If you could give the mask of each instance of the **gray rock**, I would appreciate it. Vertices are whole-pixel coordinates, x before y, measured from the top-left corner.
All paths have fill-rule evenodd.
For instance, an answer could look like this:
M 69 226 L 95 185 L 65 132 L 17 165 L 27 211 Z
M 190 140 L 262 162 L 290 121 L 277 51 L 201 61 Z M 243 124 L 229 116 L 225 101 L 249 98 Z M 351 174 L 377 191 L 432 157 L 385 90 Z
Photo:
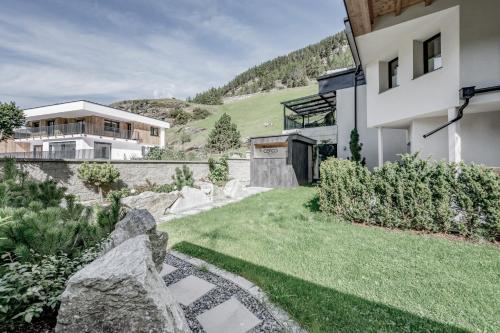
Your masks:
M 165 214 L 167 209 L 176 201 L 179 195 L 179 191 L 175 191 L 168 193 L 160 193 L 148 191 L 136 195 L 122 198 L 121 203 L 127 208 L 134 209 L 147 209 L 154 217 L 157 221 Z
M 207 195 L 212 195 L 214 191 L 214 184 L 210 182 L 198 181 L 197 181 L 193 184 L 197 187 L 203 192 Z
M 169 211 L 172 213 L 177 213 L 185 211 L 202 206 L 207 205 L 211 203 L 211 199 L 201 190 L 185 186 L 182 189 L 179 197 L 171 207 Z
M 103 253 L 105 253 L 131 238 L 141 235 L 148 235 L 151 242 L 153 260 L 158 270 L 161 270 L 162 264 L 166 255 L 166 250 L 168 238 L 168 234 L 156 230 L 156 222 L 152 215 L 146 209 L 131 209 L 123 219 L 116 224 L 115 229 L 110 235 L 107 242 L 104 246 Z
M 55 331 L 69 333 L 100 332 L 118 333 L 125 332 L 166 332 L 173 333 L 190 332 L 181 309 L 175 301 L 155 268 L 151 255 L 151 245 L 149 239 L 146 235 L 141 235 L 125 241 L 79 271 L 70 278 L 66 288 L 61 297 L 61 304 L 58 314 Z
M 238 180 L 237 179 L 233 179 L 233 180 L 228 181 L 224 187 L 224 195 L 231 198 L 239 198 L 245 196 L 245 188 L 242 183 Z

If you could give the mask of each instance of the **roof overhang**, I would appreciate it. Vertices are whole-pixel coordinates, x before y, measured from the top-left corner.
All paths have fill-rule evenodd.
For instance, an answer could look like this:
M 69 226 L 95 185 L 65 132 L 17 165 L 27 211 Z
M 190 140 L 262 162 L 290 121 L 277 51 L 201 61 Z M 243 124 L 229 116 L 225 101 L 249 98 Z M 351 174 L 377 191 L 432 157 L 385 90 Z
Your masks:
M 125 122 L 135 122 L 162 128 L 170 128 L 170 124 L 167 122 L 155 119 L 137 114 L 117 109 L 91 102 L 85 101 L 73 101 L 75 102 L 70 102 L 51 105 L 27 109 L 24 110 L 26 119 L 31 121 L 36 120 L 46 119 L 51 117 L 55 118 L 60 117 L 69 118 L 89 116 L 97 116 Z
M 403 10 L 409 7 L 422 3 L 426 6 L 431 4 L 433 0 L 344 0 L 344 2 L 350 24 L 354 37 L 357 37 L 371 32 L 376 19 L 381 16 L 392 14 L 396 16 L 400 15 Z
M 323 113 L 333 111 L 335 111 L 336 107 L 336 91 L 332 91 L 327 93 L 311 95 L 287 101 L 281 103 L 284 107 L 301 116 Z

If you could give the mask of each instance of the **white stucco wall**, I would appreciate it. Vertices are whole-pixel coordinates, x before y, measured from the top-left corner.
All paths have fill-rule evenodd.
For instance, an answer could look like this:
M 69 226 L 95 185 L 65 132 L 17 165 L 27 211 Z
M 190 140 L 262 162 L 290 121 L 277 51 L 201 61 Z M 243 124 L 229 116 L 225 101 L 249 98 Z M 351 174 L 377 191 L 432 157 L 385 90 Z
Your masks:
M 354 127 L 354 88 L 348 88 L 337 91 L 337 116 L 338 138 L 337 154 L 339 158 L 348 158 L 351 156 L 349 146 L 351 132 Z M 367 112 L 366 85 L 357 86 L 357 93 L 358 131 L 360 135 L 360 142 L 363 142 L 362 155 L 366 158 L 367 166 L 371 168 L 378 166 L 377 128 L 367 128 Z M 383 130 L 384 140 L 384 161 L 393 161 L 398 159 L 398 154 L 406 153 L 406 130 L 400 129 L 390 129 L 388 128 Z
M 425 159 L 430 158 L 436 160 L 448 160 L 448 133 L 446 129 L 440 131 L 429 137 L 424 140 L 423 135 L 447 122 L 447 117 L 432 117 L 413 120 L 409 131 L 410 135 L 411 149 L 411 153 L 419 152 L 420 157 Z
M 357 41 L 365 71 L 367 82 L 367 102 L 369 107 L 368 122 L 368 127 L 385 126 L 393 126 L 408 127 L 412 118 L 441 114 L 445 115 L 449 107 L 458 106 L 460 102 L 458 93 L 460 84 L 459 77 L 459 44 L 460 38 L 459 7 L 455 6 L 429 15 L 404 22 L 398 25 L 389 27 L 358 37 Z M 443 68 L 414 78 L 414 41 L 423 41 L 441 32 Z M 381 70 L 380 62 L 386 62 L 399 57 L 398 81 L 400 86 L 381 92 L 379 83 L 381 79 L 385 79 L 386 72 Z
M 496 112 L 489 112 L 465 114 L 461 121 L 460 126 L 462 146 L 462 159 L 466 162 L 471 162 L 483 164 L 496 167 L 500 167 L 500 110 Z

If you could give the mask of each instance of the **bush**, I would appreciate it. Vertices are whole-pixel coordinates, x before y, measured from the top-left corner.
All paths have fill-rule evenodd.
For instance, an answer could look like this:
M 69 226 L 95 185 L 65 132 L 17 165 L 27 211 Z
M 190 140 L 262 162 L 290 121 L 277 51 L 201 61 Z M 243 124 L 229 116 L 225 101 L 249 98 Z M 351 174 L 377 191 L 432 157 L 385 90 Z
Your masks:
M 103 193 L 108 191 L 112 184 L 119 179 L 120 174 L 117 168 L 112 165 L 108 163 L 92 163 L 84 162 L 79 166 L 78 171 L 78 178 L 89 185 L 97 187 L 102 200 Z
M 219 185 L 223 184 L 229 180 L 229 168 L 227 160 L 227 157 L 222 157 L 219 159 L 209 158 L 209 172 L 210 170 L 209 178 L 212 183 Z
M 177 125 L 184 125 L 188 123 L 191 118 L 191 115 L 185 111 L 179 108 L 177 108 L 170 112 L 169 116 L 174 119 L 174 124 Z
M 236 149 L 241 147 L 240 133 L 237 129 L 236 124 L 232 123 L 231 118 L 228 114 L 224 113 L 219 120 L 215 123 L 214 127 L 209 134 L 208 139 L 207 148 L 211 151 L 219 153 L 227 151 L 231 149 Z
M 185 186 L 193 187 L 194 183 L 193 172 L 185 165 L 183 165 L 182 169 L 180 168 L 176 168 L 175 170 L 175 174 L 172 178 L 177 189 L 178 190 L 180 190 Z
M 65 254 L 42 256 L 36 254 L 34 262 L 23 262 L 14 261 L 4 265 L 3 275 L 0 279 L 0 322 L 14 324 L 14 322 L 19 321 L 31 322 L 33 318 L 39 317 L 43 312 L 55 312 L 59 304 L 59 297 L 64 290 L 67 279 L 74 273 L 97 256 L 97 251 L 94 249 L 89 249 L 80 256 L 72 259 Z
M 180 140 L 182 144 L 187 143 L 191 141 L 191 137 L 186 131 L 182 131 L 180 134 Z
M 493 171 L 479 165 L 451 164 L 440 162 L 431 162 L 419 159 L 417 155 L 403 155 L 400 162 L 385 163 L 383 167 L 371 172 L 357 163 L 343 160 L 330 159 L 321 164 L 321 182 L 319 194 L 321 211 L 340 216 L 350 221 L 378 225 L 386 227 L 448 233 L 471 238 L 481 238 L 492 240 L 500 240 L 500 176 Z
M 178 150 L 159 148 L 161 147 L 152 147 L 148 152 L 144 159 L 151 160 L 169 160 L 173 161 L 178 160 L 195 160 L 200 159 L 192 152 L 186 153 L 186 152 Z
M 210 114 L 210 113 L 207 109 L 201 108 L 200 109 L 199 107 L 194 109 L 192 114 L 192 118 L 196 120 L 199 120 L 207 118 Z

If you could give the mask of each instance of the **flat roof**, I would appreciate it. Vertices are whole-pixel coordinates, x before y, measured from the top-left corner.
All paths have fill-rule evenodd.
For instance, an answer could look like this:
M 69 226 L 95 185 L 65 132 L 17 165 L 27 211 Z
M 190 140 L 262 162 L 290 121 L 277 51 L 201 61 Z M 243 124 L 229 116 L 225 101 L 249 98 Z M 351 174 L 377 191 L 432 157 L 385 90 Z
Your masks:
M 280 103 L 288 109 L 301 116 L 322 113 L 326 112 L 335 111 L 336 107 L 336 91 L 332 91 L 325 93 L 306 96 L 299 98 L 287 101 Z
M 163 128 L 170 128 L 170 124 L 167 122 L 144 116 L 130 112 L 121 110 L 100 104 L 84 100 L 80 100 L 76 101 L 66 102 L 61 103 L 25 109 L 24 110 L 25 115 L 28 120 L 36 120 L 45 119 L 48 117 L 70 117 L 97 116 L 128 122 L 136 122 L 158 127 Z

